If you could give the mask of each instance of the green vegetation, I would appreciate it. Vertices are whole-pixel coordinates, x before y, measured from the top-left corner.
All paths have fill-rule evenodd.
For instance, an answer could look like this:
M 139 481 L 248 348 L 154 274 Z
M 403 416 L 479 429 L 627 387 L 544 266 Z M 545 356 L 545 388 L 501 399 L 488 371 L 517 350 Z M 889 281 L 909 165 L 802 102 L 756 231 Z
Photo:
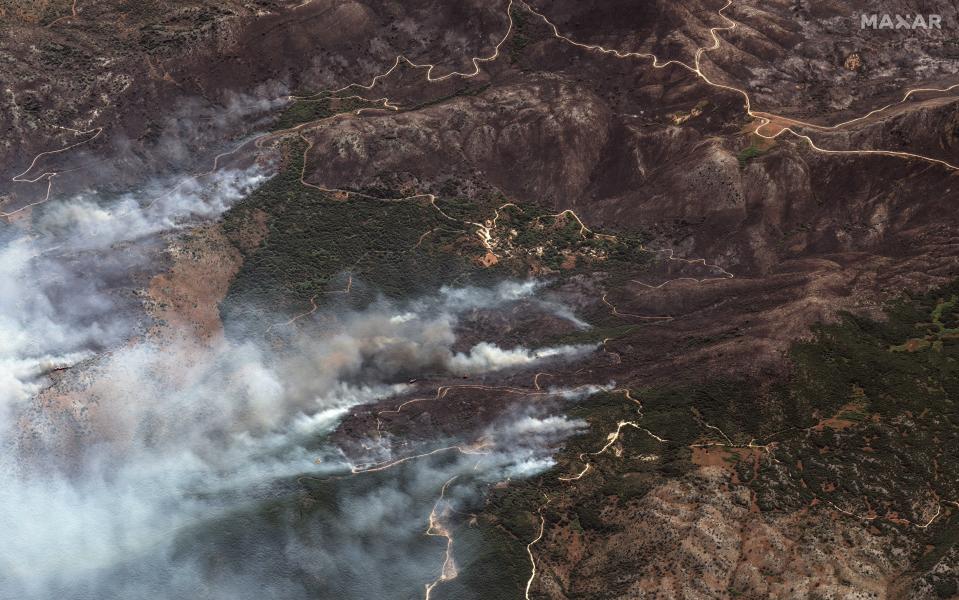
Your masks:
M 429 106 L 436 105 L 456 97 L 475 96 L 481 93 L 490 87 L 491 83 L 487 83 L 477 86 L 473 86 L 467 85 L 458 89 L 452 93 L 442 96 L 427 100 L 415 105 L 403 108 L 404 111 L 412 111 L 421 109 Z
M 901 299 L 890 306 L 883 322 L 846 314 L 838 324 L 817 327 L 815 339 L 795 345 L 793 351 L 794 375 L 787 389 L 779 391 L 786 421 L 806 428 L 832 415 L 839 420 L 783 439 L 776 456 L 789 469 L 791 478 L 772 487 L 764 482 L 773 476 L 762 472 L 755 482 L 761 505 L 771 508 L 824 498 L 855 512 L 865 512 L 864 497 L 879 515 L 894 513 L 915 523 L 929 519 L 937 498 L 955 498 L 959 493 L 959 406 L 959 340 L 949 332 L 957 317 L 954 299 L 959 291 L 959 282 L 933 293 Z M 912 343 L 918 330 L 936 342 L 936 351 L 919 351 L 933 346 Z
M 930 569 L 950 551 L 955 551 L 959 546 L 959 514 L 952 514 L 940 526 L 936 528 L 929 542 L 931 550 L 920 557 L 915 566 L 916 570 L 923 571 Z M 956 579 L 951 579 L 952 586 L 956 585 Z
M 458 585 L 467 586 L 473 576 L 486 581 L 495 564 L 508 565 L 502 588 L 488 597 L 503 597 L 522 582 L 524 545 L 534 537 L 545 495 L 554 500 L 544 511 L 549 527 L 564 526 L 574 531 L 613 531 L 618 526 L 608 520 L 606 509 L 634 502 L 668 478 L 684 475 L 692 466 L 690 445 L 701 441 L 776 442 L 769 460 L 728 459 L 741 481 L 754 489 L 761 511 L 794 511 L 825 500 L 859 515 L 874 510 L 873 525 L 924 537 L 931 549 L 916 567 L 931 564 L 954 548 L 959 531 L 956 519 L 943 517 L 925 531 L 909 527 L 904 520 L 925 524 L 943 499 L 959 498 L 959 282 L 932 293 L 906 297 L 889 305 L 884 321 L 844 314 L 837 323 L 815 326 L 812 339 L 795 343 L 789 353 L 790 377 L 769 387 L 745 380 L 717 380 L 630 390 L 643 409 L 617 391 L 597 394 L 569 408 L 568 415 L 588 422 L 588 432 L 574 438 L 558 453 L 556 469 L 535 478 L 492 490 L 477 529 L 461 533 L 485 550 L 473 571 L 464 568 Z M 249 251 L 224 307 L 227 313 L 253 298 L 269 303 L 304 303 L 315 295 L 342 287 L 342 273 L 351 273 L 370 287 L 356 296 L 371 300 L 375 290 L 392 297 L 408 297 L 463 276 L 506 276 L 534 265 L 565 274 L 600 268 L 609 274 L 653 259 L 638 236 L 608 237 L 588 231 L 569 213 L 553 214 L 537 206 L 511 207 L 495 194 L 475 202 L 461 198 L 450 183 L 450 196 L 436 201 L 442 212 L 422 200 L 396 202 L 352 196 L 345 200 L 334 198 L 299 183 L 303 145 L 291 148 L 288 168 L 227 214 L 223 227 L 233 236 L 240 235 L 255 209 L 268 214 L 266 239 Z M 487 223 L 499 261 L 492 269 L 478 266 L 476 260 L 485 250 L 470 222 Z M 595 341 L 627 335 L 637 325 L 617 323 L 593 331 L 571 334 L 567 341 Z M 600 456 L 593 455 L 624 420 L 647 428 L 622 427 L 614 448 Z M 584 453 L 591 472 L 573 485 L 558 478 L 578 474 L 584 467 Z M 386 188 L 366 191 L 389 199 L 400 195 Z M 937 589 L 950 590 L 953 582 L 936 580 Z
M 531 41 L 526 32 L 527 26 L 527 14 L 517 9 L 513 9 L 510 14 L 513 21 L 513 33 L 509 48 L 509 59 L 511 63 L 515 63 L 521 58 L 524 51 Z
M 955 310 L 959 296 L 953 295 L 948 300 L 940 299 L 932 311 L 930 321 L 916 324 L 917 329 L 926 333 L 923 337 L 914 337 L 907 340 L 903 343 L 891 346 L 890 350 L 896 352 L 913 352 L 928 349 L 941 352 L 945 341 L 959 338 L 959 319 L 957 319 Z
M 741 168 L 745 168 L 749 160 L 756 158 L 762 154 L 763 150 L 754 144 L 753 144 L 738 153 L 737 158 Z
M 618 442 L 623 451 L 587 457 L 591 466 L 588 476 L 573 486 L 558 477 L 575 475 L 585 467 L 579 455 L 591 453 L 604 446 L 610 433 L 615 432 L 620 421 L 640 421 L 645 427 L 650 420 L 659 425 L 677 418 L 685 423 L 685 431 L 680 427 L 670 428 L 680 439 L 691 440 L 697 436 L 697 425 L 686 407 L 661 407 L 651 413 L 647 405 L 645 418 L 639 415 L 638 406 L 625 398 L 623 392 L 598 393 L 568 410 L 568 417 L 586 420 L 590 424 L 587 432 L 570 440 L 557 457 L 558 468 L 531 480 L 511 483 L 510 487 L 492 490 L 487 509 L 500 522 L 507 533 L 518 539 L 530 539 L 535 536 L 533 515 L 544 502 L 544 495 L 557 499 L 576 494 L 574 503 L 558 502 L 547 510 L 548 521 L 581 529 L 609 531 L 611 526 L 600 516 L 600 509 L 611 499 L 620 504 L 643 497 L 662 475 L 678 475 L 689 467 L 689 451 L 682 442 L 672 441 L 664 444 L 643 431 L 627 426 L 622 428 Z M 659 455 L 656 461 L 644 460 L 644 456 Z
M 959 335 L 959 282 L 936 292 L 902 299 L 890 305 L 882 322 L 846 314 L 837 323 L 817 326 L 811 339 L 792 345 L 790 377 L 770 388 L 745 380 L 722 380 L 631 390 L 644 410 L 617 391 L 597 394 L 568 409 L 568 415 L 588 422 L 588 432 L 574 438 L 558 453 L 556 469 L 535 478 L 492 490 L 477 527 L 459 533 L 482 549 L 474 566 L 462 569 L 459 582 L 448 582 L 450 593 L 490 579 L 491 569 L 505 568 L 501 589 L 491 590 L 488 597 L 506 597 L 521 586 L 526 567 L 523 548 L 535 535 L 545 495 L 554 500 L 544 511 L 549 527 L 564 526 L 574 531 L 614 531 L 604 510 L 634 502 L 668 478 L 681 476 L 692 467 L 690 443 L 731 439 L 735 443 L 775 441 L 774 461 L 731 456 L 728 461 L 742 482 L 754 489 L 760 510 L 799 510 L 820 498 L 857 513 L 865 512 L 864 497 L 878 516 L 893 514 L 917 523 L 929 520 L 938 499 L 959 498 Z M 377 291 L 392 297 L 408 297 L 460 277 L 498 277 L 524 272 L 532 265 L 566 275 L 600 268 L 614 277 L 653 259 L 640 236 L 603 236 L 585 229 L 570 213 L 553 214 L 539 206 L 512 207 L 497 195 L 467 201 L 450 181 L 435 208 L 423 199 L 398 202 L 352 196 L 343 201 L 300 184 L 302 146 L 295 145 L 286 169 L 226 215 L 224 227 L 231 236 L 240 235 L 255 209 L 268 214 L 266 239 L 246 254 L 246 261 L 223 306 L 226 313 L 258 302 L 302 305 L 315 295 L 341 288 L 345 272 L 370 286 L 354 295 L 368 302 Z M 943 518 L 927 530 L 931 552 L 920 566 L 952 550 L 959 532 L 956 518 Z M 623 426 L 614 449 L 599 456 L 589 455 L 590 473 L 574 485 L 558 478 L 577 474 L 586 466 L 580 456 L 600 449 L 622 421 L 635 422 L 665 442 L 636 427 Z M 592 331 L 570 334 L 563 342 L 594 341 L 628 335 L 636 325 L 617 322 Z M 475 262 L 485 251 L 470 222 L 487 224 L 499 262 L 489 269 Z M 362 190 L 381 199 L 401 195 L 386 187 Z M 878 527 L 906 527 L 889 517 L 872 521 Z M 937 589 L 949 590 L 952 583 L 936 580 Z
M 338 114 L 353 112 L 366 108 L 382 108 L 382 103 L 372 102 L 360 98 L 340 97 L 324 93 L 312 95 L 308 92 L 299 93 L 300 98 L 295 101 L 281 113 L 273 127 L 273 131 L 282 131 L 305 123 L 309 123 L 334 116 Z M 466 85 L 449 94 L 427 100 L 415 105 L 402 107 L 404 111 L 413 111 L 441 103 L 456 97 L 477 95 L 489 88 L 490 83 L 479 85 Z
M 539 265 L 554 271 L 568 271 L 572 272 L 601 269 L 607 272 L 630 271 L 634 276 L 638 269 L 651 263 L 656 255 L 644 249 L 645 237 L 639 234 L 625 233 L 615 236 L 596 233 L 584 227 L 573 212 L 550 213 L 547 209 L 534 205 L 514 206 L 501 204 L 493 235 L 505 254 L 523 263 Z
M 164 10 L 162 5 L 152 2 L 129 2 L 125 12 L 142 24 L 139 28 L 136 42 L 141 49 L 152 55 L 165 55 L 180 50 L 186 45 L 208 37 L 215 32 L 219 22 L 233 15 L 229 10 L 213 6 L 199 7 L 186 7 L 174 12 Z
M 328 95 L 322 95 L 314 98 L 295 100 L 278 118 L 273 128 L 276 131 L 286 130 L 301 124 L 308 123 L 333 116 L 337 114 L 352 112 L 364 108 L 374 107 L 379 105 L 356 98 L 341 99 Z
M 954 410 L 954 399 L 959 397 L 959 339 L 951 337 L 951 331 L 943 324 L 955 322 L 955 303 L 941 298 L 954 296 L 951 292 L 959 288 L 957 283 L 943 290 L 922 296 L 903 299 L 891 305 L 887 312 L 887 321 L 877 321 L 845 314 L 839 324 L 816 327 L 814 340 L 797 344 L 792 351 L 792 358 L 797 367 L 791 396 L 807 415 L 813 411 L 834 411 L 847 402 L 852 389 L 860 390 L 867 403 L 867 410 L 889 420 L 909 411 L 918 414 L 928 409 L 950 413 Z M 916 331 L 925 331 L 942 343 L 938 352 L 896 352 L 909 340 L 914 338 Z
M 453 193 L 431 205 L 426 196 L 398 201 L 403 194 L 389 186 L 368 186 L 345 198 L 332 196 L 300 183 L 304 143 L 299 141 L 288 146 L 285 169 L 225 214 L 223 228 L 244 254 L 244 263 L 220 309 L 226 322 L 244 315 L 255 315 L 259 309 L 299 308 L 353 283 L 349 299 L 354 305 L 367 303 L 381 294 L 389 298 L 405 298 L 423 294 L 453 282 L 482 284 L 503 278 L 551 271 L 567 275 L 600 269 L 609 272 L 635 273 L 637 266 L 651 261 L 654 255 L 643 248 L 643 239 L 637 235 L 604 236 L 585 229 L 571 213 L 552 214 L 538 206 L 513 207 L 495 193 L 470 201 L 455 193 L 459 186 L 452 181 L 443 186 Z M 251 249 L 243 242 L 259 212 L 265 217 L 265 238 Z M 489 226 L 495 257 L 484 247 L 479 227 Z M 498 214 L 494 227 L 490 218 Z
M 599 393 L 567 411 L 570 417 L 588 420 L 589 432 L 570 440 L 557 456 L 558 467 L 545 475 L 492 492 L 487 511 L 500 521 L 505 535 L 526 540 L 531 516 L 543 503 L 543 493 L 554 499 L 545 512 L 549 528 L 568 527 L 573 530 L 610 530 L 602 511 L 640 498 L 667 478 L 682 475 L 691 467 L 690 444 L 706 439 L 722 441 L 721 434 L 706 425 L 718 427 L 736 443 L 776 441 L 770 452 L 776 460 L 749 460 L 733 455 L 726 460 L 741 481 L 755 490 L 758 507 L 765 511 L 796 511 L 824 499 L 859 515 L 874 510 L 873 526 L 920 539 L 915 547 L 929 550 L 915 556 L 914 569 L 921 574 L 958 548 L 959 516 L 940 516 L 927 530 L 910 526 L 903 519 L 924 525 L 935 514 L 940 501 L 959 497 L 959 338 L 951 331 L 959 321 L 959 282 L 931 293 L 903 298 L 889 305 L 884 321 L 844 314 L 838 323 L 816 326 L 813 339 L 795 343 L 790 352 L 791 375 L 783 382 L 768 389 L 750 381 L 717 381 L 630 391 L 633 397 L 642 400 L 642 412 L 620 392 Z M 585 466 L 579 454 L 594 452 L 606 444 L 608 435 L 624 420 L 634 421 L 670 442 L 663 444 L 637 428 L 623 427 L 615 449 L 598 456 L 588 455 L 590 473 L 573 485 L 558 478 L 577 474 Z M 935 351 L 897 351 L 918 332 L 941 342 Z M 926 575 L 936 593 L 949 595 L 958 583 L 953 576 Z M 644 461 L 643 456 L 658 456 L 658 460 Z
M 474 237 L 445 218 L 425 200 L 391 202 L 354 196 L 340 201 L 299 183 L 303 145 L 295 144 L 290 149 L 290 165 L 227 213 L 224 220 L 224 229 L 234 240 L 241 236 L 255 209 L 267 213 L 268 230 L 265 239 L 257 248 L 247 251 L 243 266 L 234 281 L 222 309 L 227 320 L 249 309 L 308 305 L 312 297 L 344 288 L 349 273 L 364 285 L 352 287 L 351 296 L 356 302 L 370 302 L 378 293 L 393 298 L 409 297 L 434 289 L 471 269 L 469 255 L 476 253 Z

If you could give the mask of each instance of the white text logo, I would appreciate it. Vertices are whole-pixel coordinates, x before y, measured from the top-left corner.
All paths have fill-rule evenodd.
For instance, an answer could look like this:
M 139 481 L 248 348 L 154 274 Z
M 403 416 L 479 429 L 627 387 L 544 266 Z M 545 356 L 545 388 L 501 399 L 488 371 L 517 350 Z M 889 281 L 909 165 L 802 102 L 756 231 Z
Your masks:
M 923 15 L 919 14 L 913 15 L 909 14 L 905 15 L 893 14 L 873 14 L 869 15 L 863 14 L 860 17 L 861 29 L 908 29 L 912 30 L 919 29 L 941 29 L 942 16 L 935 14 Z

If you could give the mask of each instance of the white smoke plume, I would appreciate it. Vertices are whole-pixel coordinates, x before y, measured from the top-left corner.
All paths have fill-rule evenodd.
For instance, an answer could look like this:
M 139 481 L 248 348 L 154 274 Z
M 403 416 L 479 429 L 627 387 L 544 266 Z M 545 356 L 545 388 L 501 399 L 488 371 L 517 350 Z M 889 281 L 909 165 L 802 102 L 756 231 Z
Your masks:
M 586 430 L 587 423 L 579 419 L 570 419 L 563 415 L 552 415 L 520 414 L 495 425 L 488 430 L 488 436 L 498 448 L 506 449 L 501 456 L 496 472 L 499 479 L 523 478 L 535 475 L 548 469 L 554 465 L 553 452 L 563 440 Z
M 566 345 L 533 350 L 523 348 L 503 349 L 493 343 L 481 342 L 470 349 L 469 353 L 458 353 L 451 357 L 448 363 L 451 372 L 464 375 L 484 372 L 507 368 L 525 367 L 547 359 L 569 359 L 580 357 L 594 349 L 594 346 L 582 345 Z
M 490 289 L 448 288 L 434 296 L 400 304 L 379 302 L 360 312 L 329 314 L 331 324 L 287 334 L 282 351 L 256 341 L 220 339 L 207 346 L 180 337 L 155 341 L 143 335 L 146 323 L 133 290 L 164 243 L 160 235 L 218 215 L 269 175 L 261 166 L 243 170 L 223 170 L 202 181 L 188 181 L 164 193 L 154 187 L 108 200 L 89 195 L 45 207 L 28 233 L 9 226 L 0 235 L 0 355 L 0 599 L 177 598 L 203 596 L 210 598 L 317 597 L 288 578 L 251 569 L 221 577 L 193 555 L 203 550 L 187 548 L 200 529 L 265 501 L 284 497 L 289 478 L 342 476 L 349 472 L 346 460 L 317 462 L 320 457 L 336 457 L 326 438 L 352 407 L 406 392 L 409 376 L 481 375 L 581 357 L 594 347 L 502 348 L 487 340 L 457 351 L 457 324 L 465 313 L 534 299 L 539 283 L 505 283 Z M 308 543 L 280 527 L 262 534 L 276 541 L 277 557 L 318 578 L 347 563 L 366 568 L 387 563 L 394 542 L 421 537 L 422 503 L 450 473 L 473 471 L 486 481 L 525 476 L 549 467 L 554 446 L 583 426 L 560 417 L 524 414 L 516 423 L 490 428 L 491 451 L 479 456 L 455 456 L 452 463 L 412 465 L 380 487 L 353 489 L 352 479 L 335 490 L 340 518 L 315 525 L 329 537 Z M 375 531 L 382 535 L 383 545 L 372 550 L 349 536 Z M 402 564 L 409 575 L 421 576 L 425 564 L 417 558 Z M 50 370 L 73 365 L 51 389 Z M 564 308 L 544 302 L 543 306 L 578 323 Z M 424 560 L 434 560 L 429 546 L 422 548 Z
M 171 186 L 170 182 L 157 183 L 106 201 L 93 194 L 82 194 L 72 199 L 54 204 L 37 219 L 34 226 L 40 233 L 52 234 L 70 232 L 61 238 L 68 247 L 78 250 L 102 249 L 119 242 L 135 240 L 164 231 L 173 230 L 197 219 L 208 219 L 218 216 L 268 178 L 268 170 L 258 165 L 243 170 L 231 169 L 219 170 L 200 179 L 188 177 Z
M 98 360 L 87 394 L 97 399 L 87 413 L 97 441 L 68 474 L 25 468 L 6 455 L 0 480 L 0 529 L 6 532 L 0 563 L 14 583 L 0 591 L 14 591 L 19 598 L 76 597 L 77 581 L 108 597 L 120 597 L 118 590 L 139 578 L 115 574 L 129 562 L 184 575 L 185 570 L 168 562 L 176 534 L 249 503 L 248 492 L 283 478 L 347 473 L 347 461 L 316 463 L 316 459 L 332 453 L 309 447 L 321 442 L 351 407 L 407 391 L 394 377 L 417 369 L 462 372 L 464 355 L 452 353 L 454 315 L 413 316 L 395 320 L 383 305 L 366 312 L 344 316 L 339 327 L 320 339 L 299 338 L 279 355 L 250 343 L 222 342 L 211 349 L 201 349 L 187 340 L 156 346 L 146 342 L 115 350 Z M 389 514 L 408 512 L 407 519 L 422 518 L 422 495 L 435 493 L 435 484 L 451 472 L 474 473 L 489 481 L 528 476 L 551 467 L 554 445 L 583 426 L 560 417 L 522 416 L 517 423 L 490 428 L 491 451 L 474 457 L 463 456 L 441 470 L 425 463 L 406 472 L 400 489 L 391 484 L 370 495 L 350 496 L 352 519 L 380 526 Z M 484 373 L 569 355 L 568 347 L 537 352 L 524 349 L 505 354 L 523 359 L 487 359 L 469 362 L 471 373 Z M 309 548 L 292 542 L 300 555 L 334 554 L 327 564 L 338 564 L 344 556 L 341 540 Z M 59 431 L 39 431 L 34 445 L 57 444 Z M 148 588 L 152 598 L 178 597 L 168 587 Z M 395 540 L 405 540 L 410 522 L 394 525 Z M 465 356 L 480 356 L 492 351 L 482 342 Z M 365 529 L 354 521 L 336 535 Z M 7 433 L 4 452 L 13 452 L 12 433 Z M 229 597 L 225 587 L 218 585 L 214 598 Z M 199 586 L 203 579 L 195 572 L 187 578 Z

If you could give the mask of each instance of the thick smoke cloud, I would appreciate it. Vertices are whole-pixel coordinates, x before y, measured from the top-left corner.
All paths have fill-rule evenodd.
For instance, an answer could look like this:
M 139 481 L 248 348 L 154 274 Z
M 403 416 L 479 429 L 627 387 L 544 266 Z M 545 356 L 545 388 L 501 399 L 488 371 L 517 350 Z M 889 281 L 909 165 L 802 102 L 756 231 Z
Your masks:
M 339 330 L 319 339 L 298 339 L 279 356 L 250 343 L 220 342 L 214 349 L 201 349 L 187 340 L 156 346 L 144 342 L 98 359 L 95 380 L 88 392 L 98 399 L 90 415 L 97 441 L 70 474 L 25 472 L 8 463 L 0 480 L 0 528 L 7 533 L 0 559 L 14 578 L 17 597 L 81 597 L 70 591 L 79 581 L 110 598 L 132 583 L 119 567 L 129 560 L 184 577 L 183 566 L 167 561 L 175 533 L 251 502 L 248 491 L 291 476 L 345 474 L 350 461 L 334 448 L 312 449 L 351 407 L 407 391 L 394 377 L 411 369 L 460 371 L 466 355 L 452 352 L 454 314 L 391 318 L 384 305 L 345 317 Z M 334 538 L 311 547 L 289 539 L 299 557 L 314 553 L 313 569 L 339 564 L 353 552 L 351 562 L 374 567 L 385 548 L 350 547 L 351 536 L 370 527 L 354 522 L 376 523 L 380 535 L 401 542 L 413 535 L 424 517 L 423 497 L 435 494 L 441 480 L 452 472 L 476 473 L 491 480 L 527 476 L 551 466 L 550 452 L 556 441 L 576 432 L 581 425 L 560 418 L 523 415 L 516 423 L 498 424 L 488 432 L 489 451 L 438 469 L 425 464 L 404 471 L 402 485 L 390 483 L 370 492 L 350 493 L 350 520 L 338 521 Z M 574 350 L 566 347 L 552 351 L 497 350 L 482 361 L 469 363 L 471 372 L 483 373 L 516 366 L 514 355 L 523 356 L 523 366 L 542 357 L 570 355 Z M 426 547 L 421 565 L 408 565 L 412 574 L 432 566 L 435 557 Z M 386 447 L 385 455 L 401 455 L 403 450 Z M 163 586 L 150 592 L 155 597 L 170 590 Z M 48 432 L 46 442 L 56 444 L 56 432 Z M 388 515 L 407 514 L 398 523 Z M 213 597 L 229 597 L 223 587 Z M 392 522 L 396 532 L 382 525 L 382 521 Z
M 138 194 L 126 194 L 107 205 L 105 200 L 86 195 L 48 206 L 36 217 L 30 235 L 9 226 L 0 232 L 0 279 L 6 283 L 0 290 L 0 411 L 7 411 L 10 399 L 21 401 L 38 390 L 37 376 L 49 369 L 72 364 L 92 353 L 120 343 L 137 328 L 136 317 L 130 315 L 138 306 L 129 291 L 135 284 L 130 278 L 143 271 L 157 257 L 159 242 L 157 235 L 218 214 L 263 181 L 267 175 L 263 168 L 256 166 L 249 169 L 221 171 L 201 182 L 188 178 L 171 191 L 171 181 L 146 186 Z
M 428 581 L 437 563 L 436 546 L 419 540 L 430 504 L 444 481 L 457 473 L 483 483 L 526 476 L 550 467 L 552 449 L 584 424 L 547 414 L 525 413 L 489 428 L 483 453 L 411 462 L 392 473 L 345 478 L 351 463 L 326 437 L 352 407 L 407 392 L 410 374 L 477 375 L 573 359 L 592 351 L 593 347 L 502 348 L 486 340 L 457 350 L 456 326 L 465 313 L 534 299 L 536 282 L 508 283 L 490 289 L 456 288 L 403 304 L 377 303 L 362 311 L 329 315 L 324 327 L 286 332 L 282 350 L 257 341 L 220 339 L 208 344 L 174 336 L 158 341 L 143 335 L 146 325 L 133 291 L 163 247 L 164 234 L 217 215 L 269 176 L 262 167 L 222 171 L 201 182 L 187 182 L 161 195 L 152 187 L 108 201 L 88 195 L 51 206 L 36 216 L 30 233 L 8 228 L 0 241 L 0 316 L 0 532 L 0 598 L 177 598 L 192 597 L 223 598 L 318 597 L 300 581 L 335 580 L 351 568 L 368 573 L 389 564 L 396 545 L 412 544 L 409 559 L 393 565 L 412 581 Z M 238 527 L 236 536 L 264 553 L 253 560 L 234 557 L 245 569 L 211 567 L 203 530 L 291 494 L 288 481 L 301 476 L 330 479 L 331 507 L 313 522 L 310 536 L 275 524 L 270 528 Z M 329 591 L 343 598 L 389 592 L 395 581 L 385 576 L 351 588 Z M 37 407 L 37 395 L 51 384 L 49 370 L 73 365 L 46 397 L 66 398 L 64 407 Z M 385 435 L 378 456 L 400 456 L 404 452 Z M 541 304 L 582 326 L 563 306 Z M 46 411 L 72 414 L 65 425 Z M 376 533 L 379 544 L 360 542 Z

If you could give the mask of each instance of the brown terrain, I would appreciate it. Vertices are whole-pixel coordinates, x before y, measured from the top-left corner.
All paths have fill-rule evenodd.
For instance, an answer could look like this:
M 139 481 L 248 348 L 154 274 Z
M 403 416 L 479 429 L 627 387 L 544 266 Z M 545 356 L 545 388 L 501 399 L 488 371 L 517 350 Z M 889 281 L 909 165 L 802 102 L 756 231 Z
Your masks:
M 541 380 L 560 387 L 612 382 L 624 390 L 725 378 L 769 386 L 789 370 L 785 353 L 818 322 L 834 322 L 841 311 L 880 318 L 882 304 L 904 292 L 923 292 L 959 277 L 959 87 L 959 47 L 955 44 L 959 12 L 950 2 L 814 2 L 560 0 L 436 2 L 223 0 L 0 3 L 0 212 L 25 229 L 32 209 L 89 188 L 121 192 L 160 174 L 203 174 L 292 141 L 304 159 L 300 182 L 349 203 L 352 193 L 387 188 L 387 201 L 455 193 L 472 201 L 492 192 L 521 207 L 536 205 L 602 234 L 642 234 L 653 262 L 615 273 L 571 253 L 557 270 L 524 258 L 525 275 L 589 268 L 559 284 L 552 293 L 592 320 L 626 327 L 575 368 L 539 379 L 524 371 L 496 381 L 465 382 L 439 378 L 419 381 L 412 395 L 353 410 L 334 435 L 348 448 L 382 425 L 418 444 L 439 434 L 471 436 L 536 392 Z M 544 535 L 531 549 L 537 568 L 527 598 L 937 598 L 928 574 L 955 574 L 959 567 L 955 546 L 922 570 L 914 565 L 925 545 L 919 516 L 943 521 L 957 511 L 956 498 L 918 504 L 901 529 L 875 527 L 896 514 L 845 510 L 825 500 L 765 511 L 742 473 L 786 473 L 764 444 L 735 443 L 701 423 L 700 439 L 688 449 L 691 469 L 673 478 L 626 472 L 649 490 L 628 503 L 607 496 L 596 508 L 604 528 L 585 528 L 569 518 L 584 498 L 602 494 L 590 476 L 569 482 L 544 510 Z M 246 258 L 267 240 L 271 216 L 260 210 L 238 235 L 225 232 L 221 223 L 203 224 L 168 242 L 144 288 L 144 303 L 153 323 L 142 335 L 207 343 L 224 334 L 219 307 Z M 464 327 L 463 339 L 546 340 L 571 333 L 545 315 L 527 320 L 478 314 Z M 360 96 L 374 108 L 325 117 L 266 134 L 294 96 L 330 91 Z M 40 406 L 84 423 L 83 400 L 63 389 L 96 389 L 94 374 L 54 376 L 61 382 L 40 395 Z M 942 31 L 862 31 L 859 13 L 941 13 Z M 486 268 L 515 257 L 489 215 L 468 250 Z M 855 423 L 842 415 L 866 409 L 854 400 L 837 412 L 817 415 L 817 431 L 842 432 Z M 664 457 L 652 450 L 632 458 L 660 465 Z M 423 400 L 395 412 L 398 403 L 421 396 Z M 628 453 L 617 438 L 606 452 Z M 437 386 L 490 385 L 436 392 Z M 564 465 L 575 476 L 583 463 Z M 646 435 L 627 426 L 626 437 Z

